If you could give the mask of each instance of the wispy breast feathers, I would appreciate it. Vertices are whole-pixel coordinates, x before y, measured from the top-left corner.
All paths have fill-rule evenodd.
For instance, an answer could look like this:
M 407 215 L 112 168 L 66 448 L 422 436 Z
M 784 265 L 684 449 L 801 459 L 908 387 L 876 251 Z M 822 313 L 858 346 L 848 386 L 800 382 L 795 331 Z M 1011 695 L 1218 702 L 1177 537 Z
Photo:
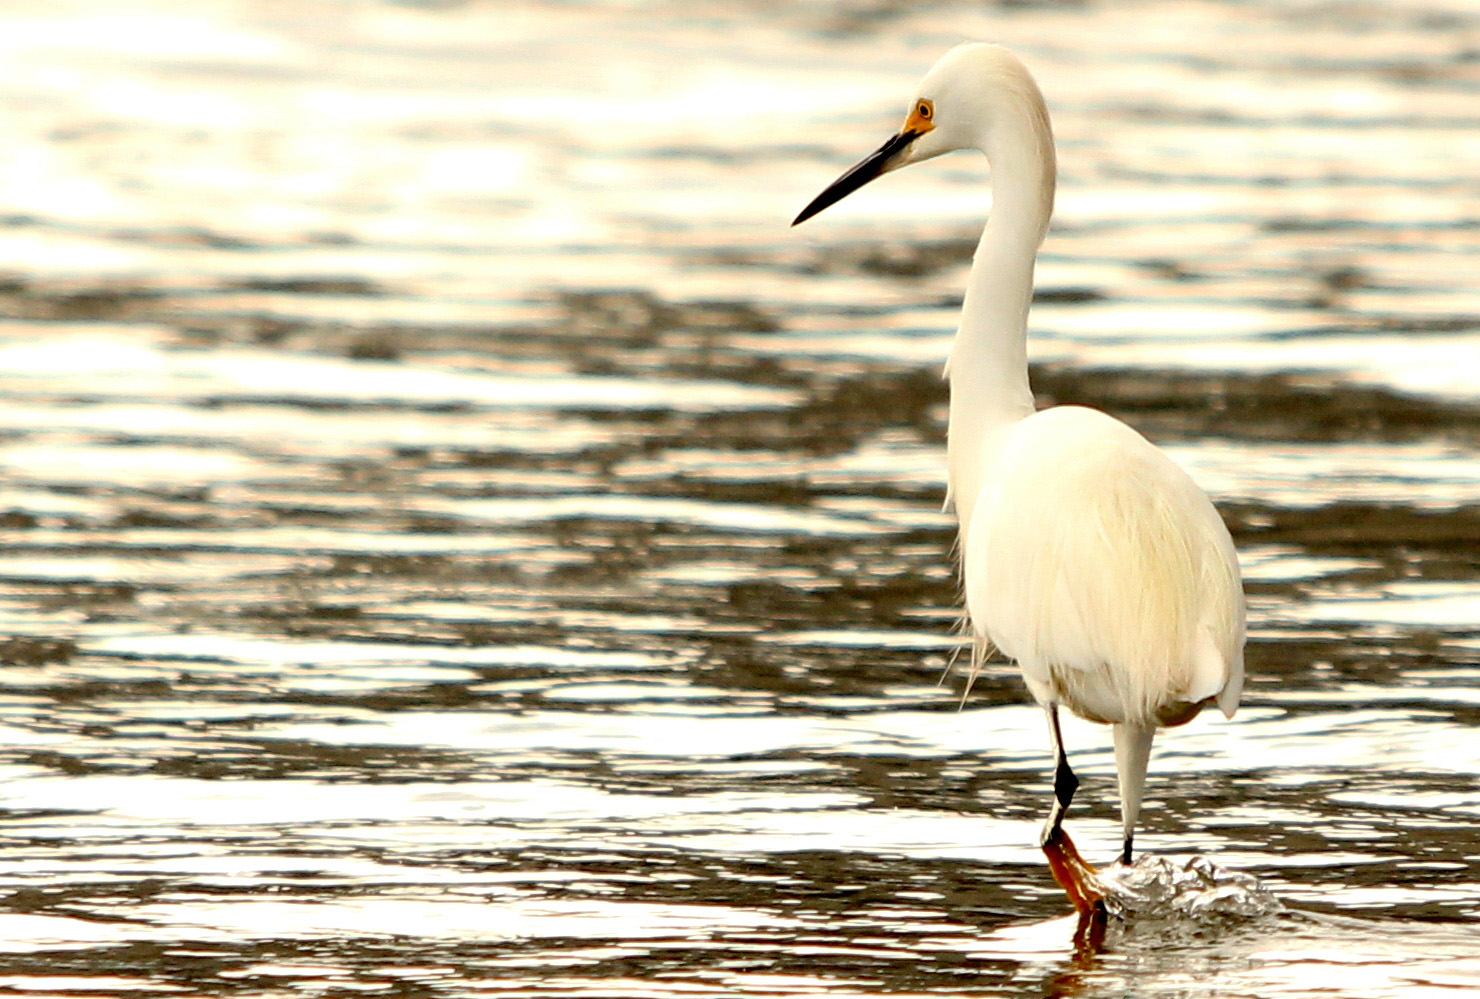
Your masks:
M 1093 703 L 1073 703 L 1086 696 L 1068 688 L 1057 692 L 1072 710 L 1106 721 L 1154 725 L 1165 706 L 1174 701 L 1201 701 L 1224 688 L 1240 644 L 1242 620 L 1228 617 L 1226 607 L 1243 604 L 1235 570 L 1219 542 L 1216 511 L 1183 471 L 1127 426 L 1092 410 L 1061 406 L 1026 419 L 996 466 L 975 518 L 966 553 L 967 603 L 974 622 L 1035 682 L 1096 691 Z M 1084 685 L 1072 682 L 1075 671 L 1087 673 Z

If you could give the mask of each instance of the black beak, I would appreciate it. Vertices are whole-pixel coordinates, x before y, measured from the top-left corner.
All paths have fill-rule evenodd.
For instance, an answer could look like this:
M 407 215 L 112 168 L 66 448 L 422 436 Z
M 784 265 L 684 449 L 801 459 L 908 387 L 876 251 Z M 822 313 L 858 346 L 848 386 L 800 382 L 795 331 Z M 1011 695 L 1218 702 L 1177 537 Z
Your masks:
M 856 164 L 825 189 L 805 207 L 793 222 L 793 226 L 800 224 L 885 173 L 894 157 L 903 152 L 921 133 L 906 131 L 894 135 L 877 150 Z

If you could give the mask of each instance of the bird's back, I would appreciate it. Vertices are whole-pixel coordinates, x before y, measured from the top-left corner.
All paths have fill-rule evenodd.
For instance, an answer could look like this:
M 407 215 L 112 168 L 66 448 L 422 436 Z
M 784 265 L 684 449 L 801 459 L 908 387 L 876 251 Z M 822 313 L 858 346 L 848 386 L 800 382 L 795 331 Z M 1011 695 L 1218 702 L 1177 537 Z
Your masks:
M 1148 725 L 1178 724 L 1212 697 L 1229 716 L 1237 704 L 1243 676 L 1244 601 L 1233 543 L 1211 502 L 1184 471 L 1131 428 L 1096 410 L 1057 406 L 1032 415 L 1013 428 L 993 460 L 974 508 L 963 555 L 967 605 L 974 629 L 1017 662 L 1037 699 L 1060 703 L 1091 720 Z

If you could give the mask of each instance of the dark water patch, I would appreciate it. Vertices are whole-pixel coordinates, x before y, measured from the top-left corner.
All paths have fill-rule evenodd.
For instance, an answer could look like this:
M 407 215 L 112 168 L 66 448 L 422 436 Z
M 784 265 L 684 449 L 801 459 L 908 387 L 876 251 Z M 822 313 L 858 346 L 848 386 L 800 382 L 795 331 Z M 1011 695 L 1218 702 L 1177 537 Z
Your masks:
M 1108 371 L 1048 364 L 1035 366 L 1031 375 L 1041 405 L 1046 403 L 1087 405 L 1115 413 L 1156 435 L 1216 436 L 1237 439 L 1289 440 L 1342 442 L 1356 440 L 1406 441 L 1435 438 L 1469 446 L 1476 445 L 1477 407 L 1467 403 L 1449 403 L 1408 395 L 1383 388 L 1354 385 L 1344 378 L 1308 373 L 1263 375 L 1201 374 L 1156 370 Z
M 659 377 L 665 372 L 686 377 L 721 378 L 745 384 L 795 384 L 774 360 L 725 349 L 726 338 L 737 333 L 763 333 L 779 329 L 779 319 L 748 302 L 666 301 L 646 291 L 565 292 L 550 302 L 521 305 L 520 310 L 547 313 L 538 325 L 498 318 L 502 310 L 489 307 L 490 321 L 435 325 L 414 321 L 328 322 L 294 314 L 291 296 L 279 310 L 271 300 L 249 294 L 222 302 L 200 297 L 170 299 L 153 313 L 129 313 L 129 318 L 154 320 L 179 328 L 185 344 L 219 346 L 238 344 L 380 361 L 407 359 L 445 364 L 465 370 L 490 365 L 555 363 L 581 374 Z M 383 296 L 384 290 L 370 285 L 349 291 L 320 288 L 322 280 L 255 280 L 239 283 L 243 291 L 292 296 L 325 295 Z
M 895 278 L 916 279 L 968 264 L 977 246 L 976 238 L 960 238 L 942 242 L 893 242 L 875 245 L 826 247 L 818 251 L 814 259 L 802 263 L 798 269 L 805 274 L 860 274 Z
M 880 370 L 838 380 L 835 384 L 824 386 L 816 396 L 790 414 L 790 435 L 808 442 L 820 454 L 855 448 L 861 439 L 887 427 L 905 426 L 920 433 L 925 441 L 943 440 L 943 421 L 938 408 L 949 400 L 943 381 L 935 371 L 890 372 Z
M 250 291 L 311 295 L 357 296 L 377 296 L 387 294 L 386 290 L 377 284 L 356 276 L 332 276 L 334 277 L 249 278 L 227 283 L 226 287 Z
M 158 228 L 131 227 L 127 228 L 112 228 L 107 231 L 108 237 L 126 243 L 135 242 L 164 247 L 203 248 L 228 252 L 259 251 L 269 248 L 258 241 L 245 238 L 241 235 L 198 226 L 167 226 Z
M 1221 506 L 1225 519 L 1241 539 L 1300 545 L 1312 551 L 1361 555 L 1391 552 L 1436 552 L 1463 559 L 1474 551 L 1472 541 L 1480 527 L 1480 509 L 1469 507 L 1445 511 L 1417 510 L 1394 504 L 1339 503 L 1314 509 L 1278 509 L 1230 503 Z
M 777 329 L 776 320 L 749 302 L 667 302 L 642 288 L 617 291 L 563 292 L 555 299 L 562 313 L 550 331 L 566 337 L 594 335 L 649 344 L 657 333 L 678 330 L 713 330 L 727 332 L 768 332 Z
M 15 281 L 0 288 L 0 317 L 27 320 L 61 321 L 65 322 L 148 318 L 166 294 L 162 289 L 121 283 L 105 285 L 52 284 L 43 286 Z
M 1382 232 L 1405 231 L 1420 229 L 1429 231 L 1468 230 L 1480 227 L 1480 219 L 1462 218 L 1424 223 L 1405 222 L 1382 223 L 1364 219 L 1340 218 L 1314 218 L 1286 217 L 1269 220 L 1265 225 L 1268 231 L 1276 233 L 1341 233 L 1371 230 Z
M 808 247 L 802 250 L 792 247 L 758 250 L 726 249 L 695 257 L 693 263 L 730 269 L 752 268 L 782 273 L 818 276 L 858 276 L 896 279 L 907 288 L 948 271 L 966 268 L 977 248 L 978 234 L 972 233 L 946 239 L 897 239 L 862 244 L 850 243 Z M 1048 286 L 1035 291 L 1034 302 L 1081 303 L 1103 300 L 1105 293 L 1093 288 Z M 961 298 L 958 293 L 940 300 L 941 307 L 960 308 Z M 733 328 L 742 332 L 748 328 L 741 325 Z
M 67 663 L 76 651 L 76 644 L 68 639 L 55 639 L 21 636 L 12 636 L 0 643 L 0 663 L 11 665 L 38 666 L 50 663 Z
M 352 359 L 365 360 L 393 361 L 398 360 L 404 355 L 408 338 L 400 331 L 388 329 L 366 331 L 354 336 L 346 350 L 346 355 Z

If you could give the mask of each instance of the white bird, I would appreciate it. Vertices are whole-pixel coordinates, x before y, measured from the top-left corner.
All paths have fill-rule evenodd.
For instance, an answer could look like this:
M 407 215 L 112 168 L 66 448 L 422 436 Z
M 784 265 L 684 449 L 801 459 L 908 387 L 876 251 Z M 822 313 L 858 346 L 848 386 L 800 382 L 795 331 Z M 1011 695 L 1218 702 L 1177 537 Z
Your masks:
M 1125 840 L 1120 859 L 1129 865 L 1154 731 L 1187 722 L 1210 702 L 1232 717 L 1243 683 L 1245 607 L 1236 553 L 1228 531 L 1208 498 L 1180 467 L 1128 425 L 1094 409 L 1067 405 L 1036 411 L 1028 376 L 1026 332 L 1036 255 L 1048 229 L 1056 183 L 1055 151 L 1047 108 L 1033 77 L 1016 56 L 998 45 L 966 44 L 949 51 L 925 76 L 901 130 L 821 193 L 794 221 L 797 225 L 882 174 L 959 149 L 984 152 L 991 170 L 992 206 L 969 276 L 960 324 L 949 355 L 948 500 L 958 517 L 966 609 L 978 649 L 989 643 L 1016 662 L 1032 695 L 1046 709 L 1055 758 L 1054 799 L 1040 840 L 1060 881 L 1064 849 L 1082 865 L 1060 825 L 1078 783 L 1062 746 L 1057 710 L 1060 705 L 1089 720 L 1112 725 Z

